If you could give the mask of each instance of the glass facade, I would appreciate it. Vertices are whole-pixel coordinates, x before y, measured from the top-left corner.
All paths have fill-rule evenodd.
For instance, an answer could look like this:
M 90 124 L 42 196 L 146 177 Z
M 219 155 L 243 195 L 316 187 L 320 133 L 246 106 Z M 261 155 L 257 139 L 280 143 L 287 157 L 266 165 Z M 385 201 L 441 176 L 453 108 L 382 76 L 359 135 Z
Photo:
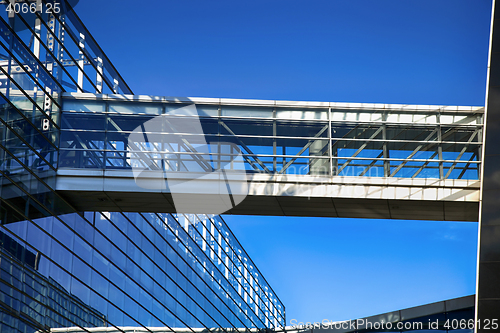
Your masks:
M 3 228 L 1 268 L 1 301 L 6 307 L 5 312 L 17 325 L 10 324 L 14 332 L 25 332 L 22 328 L 29 324 L 39 328 L 132 326 L 137 327 L 194 328 L 238 330 L 283 326 L 285 308 L 219 216 L 91 212 L 86 212 L 84 216 L 74 213 L 6 224 Z
M 61 119 L 61 96 L 64 92 L 132 94 L 129 88 L 73 11 L 62 0 L 60 14 L 46 10 L 54 2 L 42 0 L 42 6 L 26 15 L 2 11 L 0 19 L 0 46 L 2 54 L 0 80 L 0 221 L 0 332 L 47 332 L 70 328 L 79 331 L 123 331 L 127 330 L 156 331 L 252 331 L 285 326 L 285 308 L 220 216 L 151 213 L 79 212 L 54 190 L 56 172 L 67 160 L 60 160 L 61 147 L 66 148 L 67 139 L 61 146 L 61 125 L 67 121 Z M 100 140 L 100 132 L 85 127 L 96 142 Z M 118 105 L 110 107 L 117 112 L 126 112 Z

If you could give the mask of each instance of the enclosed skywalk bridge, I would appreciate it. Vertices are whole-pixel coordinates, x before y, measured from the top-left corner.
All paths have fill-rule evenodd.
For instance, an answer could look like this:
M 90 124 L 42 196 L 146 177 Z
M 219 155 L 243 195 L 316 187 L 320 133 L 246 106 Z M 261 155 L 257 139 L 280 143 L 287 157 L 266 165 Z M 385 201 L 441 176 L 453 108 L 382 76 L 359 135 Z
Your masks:
M 303 102 L 194 98 L 177 98 L 123 95 L 100 95 L 81 93 L 65 93 L 62 99 L 60 150 L 55 188 L 78 209 L 104 211 L 109 210 L 174 212 L 175 208 L 171 181 L 175 181 L 186 197 L 206 200 L 206 205 L 198 206 L 205 214 L 210 208 L 210 197 L 229 193 L 224 186 L 231 182 L 233 191 L 237 187 L 242 201 L 238 204 L 231 198 L 227 213 L 233 214 L 411 219 L 478 221 L 479 181 L 484 107 Z M 163 176 L 169 180 L 166 186 Z

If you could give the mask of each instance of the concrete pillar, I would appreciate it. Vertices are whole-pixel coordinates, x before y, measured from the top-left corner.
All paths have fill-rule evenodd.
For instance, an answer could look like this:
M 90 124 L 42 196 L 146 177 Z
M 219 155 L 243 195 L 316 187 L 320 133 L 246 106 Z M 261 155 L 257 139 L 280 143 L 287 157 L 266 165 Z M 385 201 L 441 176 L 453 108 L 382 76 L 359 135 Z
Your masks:
M 500 6 L 495 7 L 495 1 L 493 1 L 493 12 L 492 31 L 490 45 L 489 76 L 486 106 L 482 174 L 482 189 L 480 207 L 478 270 L 476 300 L 476 321 L 480 325 L 476 327 L 477 332 L 491 332 L 493 328 L 486 329 L 485 324 L 490 320 L 496 319 L 500 322 Z

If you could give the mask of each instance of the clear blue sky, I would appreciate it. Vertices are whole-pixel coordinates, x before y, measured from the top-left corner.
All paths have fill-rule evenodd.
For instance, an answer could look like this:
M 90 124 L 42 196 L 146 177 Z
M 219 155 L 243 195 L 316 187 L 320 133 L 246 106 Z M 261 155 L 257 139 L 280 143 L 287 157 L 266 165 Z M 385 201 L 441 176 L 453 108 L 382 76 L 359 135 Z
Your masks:
M 136 94 L 170 96 L 249 98 L 297 100 L 456 105 L 484 105 L 491 0 L 264 0 L 172 0 L 166 1 L 84 0 L 74 8 Z M 477 227 L 476 223 L 459 223 L 275 217 L 225 216 L 227 222 L 286 306 L 287 320 L 312 321 L 350 319 L 475 293 L 475 278 Z

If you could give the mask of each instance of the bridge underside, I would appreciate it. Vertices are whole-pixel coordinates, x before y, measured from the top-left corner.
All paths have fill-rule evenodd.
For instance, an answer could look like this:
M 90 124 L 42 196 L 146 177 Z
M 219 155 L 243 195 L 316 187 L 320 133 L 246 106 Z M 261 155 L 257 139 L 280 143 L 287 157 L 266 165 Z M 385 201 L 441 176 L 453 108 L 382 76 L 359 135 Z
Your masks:
M 479 209 L 478 199 L 479 193 L 479 185 L 477 181 L 467 180 L 444 180 L 346 177 L 318 177 L 291 175 L 272 176 L 259 174 L 251 176 L 248 183 L 248 194 L 236 207 L 228 206 L 226 214 L 247 215 L 292 216 L 424 220 L 451 221 L 477 221 Z M 173 196 L 168 189 L 160 191 L 144 189 L 137 185 L 131 172 L 111 170 L 104 171 L 94 170 L 60 169 L 56 179 L 56 190 L 79 210 L 86 211 L 176 212 Z M 218 179 L 205 179 L 188 188 L 184 193 L 175 193 L 176 198 L 196 202 L 191 213 L 220 213 L 211 211 L 212 207 L 218 207 L 216 203 L 219 198 L 225 196 L 223 191 L 217 192 Z
M 241 204 L 225 213 L 236 215 L 296 216 L 358 218 L 416 220 L 463 221 L 477 222 L 479 207 L 478 202 L 428 202 L 401 200 L 369 199 L 323 198 L 308 198 L 265 196 L 248 196 Z M 73 204 L 80 211 L 96 211 L 155 212 L 175 213 L 171 194 L 143 193 L 138 199 L 137 193 L 122 192 L 62 191 L 61 194 Z

